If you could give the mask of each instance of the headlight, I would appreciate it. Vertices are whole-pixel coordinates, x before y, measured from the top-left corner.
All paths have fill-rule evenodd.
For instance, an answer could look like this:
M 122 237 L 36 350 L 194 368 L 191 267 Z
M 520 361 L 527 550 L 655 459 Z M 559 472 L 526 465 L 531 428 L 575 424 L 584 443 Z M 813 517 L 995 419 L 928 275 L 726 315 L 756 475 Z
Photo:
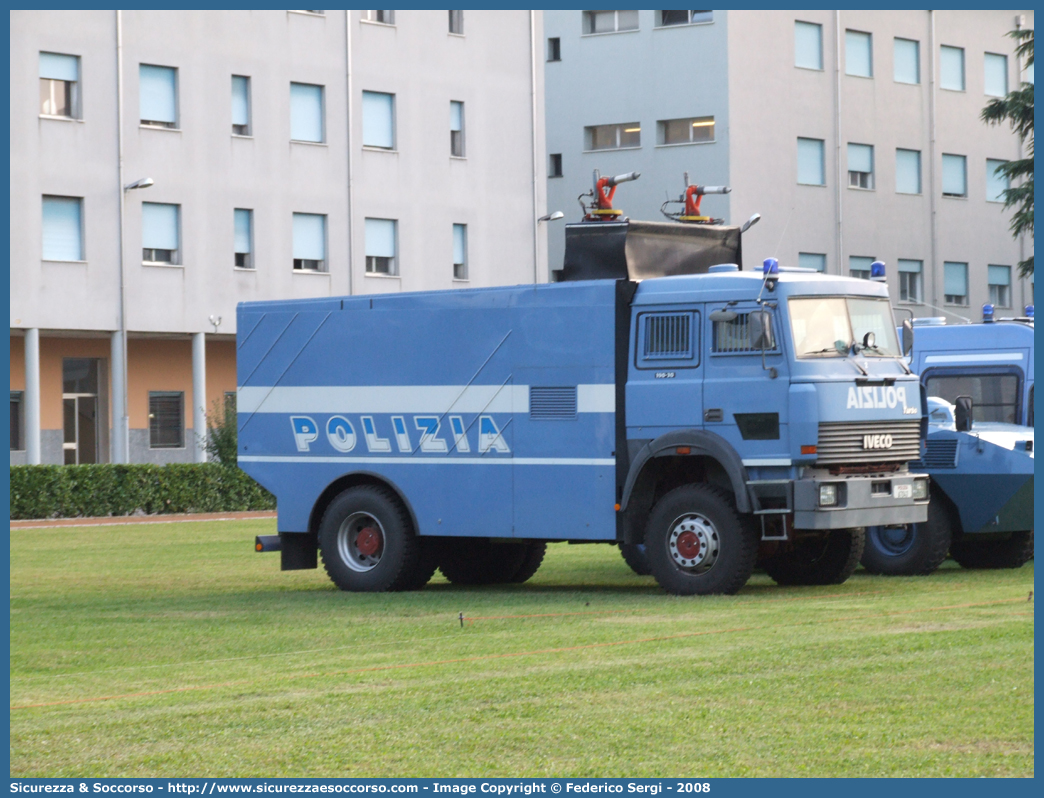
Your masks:
M 928 479 L 915 479 L 913 482 L 913 500 L 922 500 L 928 497 Z
M 832 506 L 837 504 L 837 486 L 834 484 L 821 484 L 819 490 L 819 506 Z

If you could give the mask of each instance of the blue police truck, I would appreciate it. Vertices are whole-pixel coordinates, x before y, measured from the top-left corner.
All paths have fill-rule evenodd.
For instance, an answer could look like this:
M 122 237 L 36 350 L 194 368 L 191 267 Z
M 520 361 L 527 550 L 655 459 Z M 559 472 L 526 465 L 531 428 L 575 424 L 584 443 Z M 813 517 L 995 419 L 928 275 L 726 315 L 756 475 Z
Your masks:
M 1033 407 L 1034 387 L 1033 306 L 1027 306 L 1025 316 L 994 321 L 994 308 L 986 304 L 982 323 L 947 325 L 942 318 L 915 319 L 911 367 L 919 375 L 930 406 L 925 458 L 912 467 L 928 472 L 931 478 L 931 501 L 926 524 L 868 527 L 862 563 L 872 573 L 891 575 L 922 575 L 932 573 L 949 554 L 965 568 L 1019 567 L 1033 556 Z
M 280 550 L 283 570 L 323 566 L 339 588 L 352 591 L 417 590 L 438 570 L 454 584 L 522 583 L 538 569 L 548 542 L 644 544 L 649 567 L 663 589 L 674 594 L 732 593 L 743 587 L 758 562 L 779 584 L 827 584 L 845 581 L 861 559 L 865 526 L 922 522 L 927 518 L 928 478 L 907 468 L 919 456 L 924 408 L 916 376 L 904 364 L 885 286 L 866 281 L 779 268 L 771 258 L 760 274 L 719 262 L 723 255 L 664 258 L 658 249 L 683 250 L 707 235 L 739 262 L 736 228 L 692 232 L 679 225 L 622 221 L 567 229 L 567 257 L 562 282 L 498 288 L 244 303 L 238 307 L 239 465 L 278 497 L 278 535 L 258 538 L 257 550 Z M 676 273 L 647 279 L 653 260 Z M 590 279 L 594 260 L 611 279 Z

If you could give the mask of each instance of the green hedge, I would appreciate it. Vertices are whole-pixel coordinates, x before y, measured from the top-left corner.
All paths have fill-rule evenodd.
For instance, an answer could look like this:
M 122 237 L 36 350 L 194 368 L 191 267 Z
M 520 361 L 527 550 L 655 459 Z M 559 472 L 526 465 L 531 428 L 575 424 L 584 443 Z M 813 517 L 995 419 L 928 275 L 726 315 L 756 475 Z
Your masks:
M 108 464 L 69 466 L 15 466 L 10 468 L 10 519 L 32 519 L 62 517 L 124 516 L 138 513 L 155 514 L 198 512 L 219 512 L 275 509 L 275 498 L 239 468 L 215 463 L 157 465 L 135 464 L 130 465 Z

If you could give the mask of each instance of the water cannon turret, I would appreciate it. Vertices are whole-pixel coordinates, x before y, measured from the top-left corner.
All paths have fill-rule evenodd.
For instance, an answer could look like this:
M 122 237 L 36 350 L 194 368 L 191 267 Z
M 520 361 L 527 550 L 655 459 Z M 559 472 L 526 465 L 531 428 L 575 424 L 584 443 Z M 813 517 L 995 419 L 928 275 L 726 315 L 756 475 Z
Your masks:
M 619 184 L 636 180 L 640 177 L 640 173 L 635 171 L 614 176 L 604 176 L 596 169 L 593 173 L 593 185 L 592 190 L 580 195 L 578 199 L 585 214 L 584 221 L 598 221 L 615 220 L 622 215 L 622 210 L 612 208 L 612 203 L 616 188 Z M 584 197 L 591 197 L 592 201 L 588 204 L 584 204 Z
M 714 186 L 694 185 L 689 183 L 689 172 L 684 172 L 685 190 L 677 199 L 668 199 L 661 207 L 661 211 L 667 218 L 684 223 L 709 224 L 723 224 L 724 220 L 701 215 L 700 207 L 702 197 L 708 194 L 727 194 L 731 192 L 731 188 L 727 186 Z M 675 211 L 668 210 L 668 205 L 679 204 L 683 206 L 683 210 Z

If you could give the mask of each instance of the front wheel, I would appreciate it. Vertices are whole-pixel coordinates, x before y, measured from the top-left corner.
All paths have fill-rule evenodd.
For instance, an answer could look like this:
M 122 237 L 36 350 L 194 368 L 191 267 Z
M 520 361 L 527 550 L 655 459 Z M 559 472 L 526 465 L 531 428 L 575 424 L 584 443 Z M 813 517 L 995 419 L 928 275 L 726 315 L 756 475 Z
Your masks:
M 634 544 L 620 543 L 621 554 L 624 560 L 634 573 L 641 576 L 646 576 L 651 574 L 645 544 Z
M 872 574 L 891 575 L 928 575 L 935 571 L 945 559 L 951 543 L 952 527 L 949 513 L 941 497 L 933 496 L 928 508 L 927 520 L 923 523 L 888 527 L 876 526 L 867 528 L 865 545 L 861 561 L 865 569 Z
M 736 592 L 746 584 L 753 570 L 757 552 L 757 540 L 751 529 L 738 514 L 731 496 L 718 488 L 704 484 L 688 484 L 670 491 L 657 502 L 650 515 L 645 536 L 646 554 L 650 570 L 660 585 L 669 593 L 683 595 L 731 594 Z
M 766 572 L 779 585 L 820 585 L 841 584 L 849 578 L 859 563 L 864 547 L 865 537 L 864 528 L 832 530 L 824 535 L 814 535 L 797 540 L 766 563 Z

